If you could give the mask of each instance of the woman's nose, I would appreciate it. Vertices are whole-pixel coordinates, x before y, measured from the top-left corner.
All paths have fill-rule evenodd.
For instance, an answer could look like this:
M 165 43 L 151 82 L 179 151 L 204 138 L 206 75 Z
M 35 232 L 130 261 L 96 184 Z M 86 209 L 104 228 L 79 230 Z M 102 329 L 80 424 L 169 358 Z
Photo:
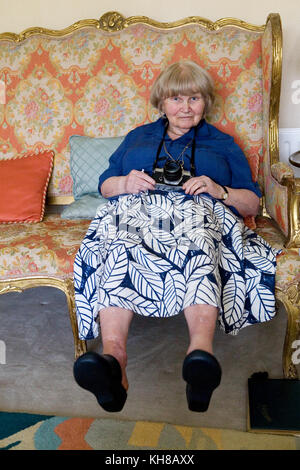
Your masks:
M 184 100 L 182 103 L 182 108 L 185 112 L 189 111 L 190 107 L 190 104 L 188 100 Z

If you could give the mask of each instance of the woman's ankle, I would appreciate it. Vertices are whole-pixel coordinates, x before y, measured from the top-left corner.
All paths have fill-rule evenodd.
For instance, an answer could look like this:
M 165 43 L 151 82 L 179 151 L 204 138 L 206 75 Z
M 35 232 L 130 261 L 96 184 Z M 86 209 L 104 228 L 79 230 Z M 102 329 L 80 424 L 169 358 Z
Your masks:
M 123 386 L 127 391 L 128 387 L 128 382 L 126 373 L 127 359 L 127 353 L 124 349 L 123 347 L 113 341 L 106 341 L 104 345 L 103 344 L 103 349 L 102 354 L 107 354 L 113 356 L 119 363 L 121 368 L 122 374 L 122 384 Z

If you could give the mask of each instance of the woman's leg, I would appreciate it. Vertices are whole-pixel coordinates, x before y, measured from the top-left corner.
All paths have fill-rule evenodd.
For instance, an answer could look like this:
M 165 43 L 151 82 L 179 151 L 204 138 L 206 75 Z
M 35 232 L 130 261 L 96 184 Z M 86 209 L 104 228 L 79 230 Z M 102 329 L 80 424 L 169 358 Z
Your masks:
M 188 406 L 191 411 L 202 412 L 207 411 L 213 391 L 220 383 L 222 373 L 220 365 L 217 360 L 213 355 L 213 341 L 218 310 L 215 306 L 203 305 L 193 305 L 185 309 L 185 315 L 188 326 L 190 338 L 190 342 L 185 359 L 184 359 L 182 371 L 183 379 L 187 382 L 186 391 Z
M 197 349 L 203 350 L 212 354 L 213 352 L 213 341 L 218 311 L 217 307 L 204 304 L 199 304 L 197 305 L 192 305 L 186 308 L 184 312 L 188 327 L 190 340 L 189 346 L 187 352 L 187 354 Z
M 115 357 L 118 361 L 122 370 L 122 385 L 127 391 L 128 387 L 128 382 L 126 374 L 127 356 L 126 348 L 129 329 L 133 315 L 132 311 L 117 307 L 107 307 L 99 312 L 101 336 L 103 348 L 102 353 L 105 354 L 109 354 Z

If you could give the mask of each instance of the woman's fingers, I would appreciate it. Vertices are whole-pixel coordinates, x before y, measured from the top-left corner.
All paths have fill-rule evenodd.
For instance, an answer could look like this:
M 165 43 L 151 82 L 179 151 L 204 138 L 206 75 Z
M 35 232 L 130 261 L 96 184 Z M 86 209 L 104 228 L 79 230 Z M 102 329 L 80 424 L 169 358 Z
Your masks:
M 183 186 L 186 194 L 197 195 L 203 193 L 207 193 L 216 198 L 220 198 L 220 185 L 215 182 L 210 178 L 204 175 L 197 177 L 193 177 L 188 180 Z
M 133 170 L 127 175 L 126 190 L 129 194 L 130 193 L 136 194 L 142 191 L 154 189 L 155 185 L 155 180 L 152 178 L 146 173 L 143 171 Z
M 199 176 L 201 177 L 195 177 L 191 178 L 183 185 L 183 189 L 186 193 L 187 194 L 199 194 L 205 192 L 209 192 L 209 182 L 207 181 L 207 177 Z
M 156 184 L 155 180 L 146 173 L 143 171 L 139 171 L 139 177 L 143 180 L 149 185 L 154 188 L 155 184 Z

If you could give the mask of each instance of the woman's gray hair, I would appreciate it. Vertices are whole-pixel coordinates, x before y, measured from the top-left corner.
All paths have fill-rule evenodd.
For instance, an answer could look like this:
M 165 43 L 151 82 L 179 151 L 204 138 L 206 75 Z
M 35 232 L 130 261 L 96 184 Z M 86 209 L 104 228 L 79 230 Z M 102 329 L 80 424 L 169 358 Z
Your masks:
M 152 88 L 150 96 L 150 101 L 153 106 L 160 111 L 162 110 L 163 101 L 167 98 L 180 95 L 189 96 L 195 93 L 201 93 L 205 103 L 204 115 L 210 111 L 214 101 L 214 86 L 212 78 L 206 70 L 196 63 L 190 60 L 182 60 L 168 66 L 164 71 L 162 71 L 156 80 Z

